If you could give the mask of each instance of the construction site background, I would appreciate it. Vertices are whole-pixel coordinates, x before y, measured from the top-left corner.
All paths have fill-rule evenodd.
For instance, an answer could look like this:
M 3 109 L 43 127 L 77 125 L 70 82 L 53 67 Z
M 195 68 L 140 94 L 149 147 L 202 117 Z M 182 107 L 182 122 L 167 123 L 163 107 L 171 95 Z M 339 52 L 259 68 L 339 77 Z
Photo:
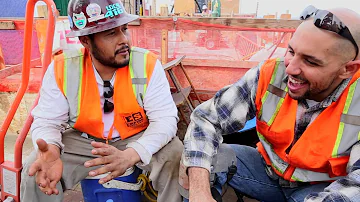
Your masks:
M 160 61 L 164 64 L 176 58 L 186 56 L 183 63 L 194 86 L 203 101 L 211 98 L 216 91 L 239 80 L 249 69 L 257 65 L 260 61 L 271 58 L 284 56 L 287 50 L 287 44 L 292 34 L 300 22 L 296 20 L 291 20 L 291 14 L 280 15 L 278 20 L 276 14 L 266 16 L 262 19 L 255 19 L 256 14 L 238 14 L 233 11 L 229 12 L 221 10 L 222 16 L 228 17 L 210 18 L 201 14 L 193 12 L 191 14 L 184 12 L 169 14 L 170 9 L 166 4 L 159 8 L 161 13 L 154 14 L 160 16 L 143 16 L 138 20 L 130 24 L 131 41 L 133 45 L 147 49 L 157 54 Z M 21 17 L 22 13 L 17 13 L 18 17 L 0 18 L 0 124 L 2 124 L 19 88 L 21 80 L 25 20 Z M 17 136 L 20 132 L 36 98 L 41 85 L 42 73 L 41 67 L 47 33 L 47 7 L 39 3 L 37 9 L 35 23 L 33 27 L 32 48 L 26 51 L 31 51 L 30 81 L 27 91 L 11 124 L 6 137 L 5 160 L 13 160 L 13 146 Z M 66 38 L 66 34 L 70 32 L 68 17 L 57 17 L 52 54 L 63 50 L 82 47 L 77 38 Z M 24 145 L 23 160 L 31 152 L 32 146 L 29 135 Z M 175 72 L 182 86 L 185 87 L 189 85 L 185 77 L 176 67 Z M 180 122 L 180 133 L 185 133 L 187 126 Z M 226 3 L 222 2 L 222 8 L 226 8 Z M 172 89 L 174 85 L 169 78 Z M 197 9 L 194 4 L 192 9 Z

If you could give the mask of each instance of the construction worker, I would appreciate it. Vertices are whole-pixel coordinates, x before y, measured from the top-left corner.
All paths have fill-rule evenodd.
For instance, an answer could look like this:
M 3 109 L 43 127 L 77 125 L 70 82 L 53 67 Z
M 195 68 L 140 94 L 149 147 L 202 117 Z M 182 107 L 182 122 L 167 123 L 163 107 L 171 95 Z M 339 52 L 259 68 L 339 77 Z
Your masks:
M 211 10 L 208 9 L 207 5 L 204 4 L 202 7 L 202 16 L 206 17 L 210 17 L 211 13 Z
M 204 202 L 215 201 L 211 195 L 221 195 L 222 191 L 217 185 L 229 184 L 239 194 L 249 196 L 258 200 L 268 202 L 297 201 L 334 201 L 338 202 L 353 201 L 360 201 L 360 146 L 359 142 L 360 126 L 360 65 L 359 54 L 360 30 L 358 26 L 360 22 L 360 16 L 352 10 L 341 8 L 321 10 L 309 5 L 301 15 L 303 21 L 298 27 L 289 43 L 288 53 L 285 58 L 272 59 L 262 62 L 256 67 L 251 69 L 236 83 L 222 89 L 211 99 L 197 107 L 191 115 L 191 121 L 185 137 L 180 176 L 180 182 L 185 189 L 189 189 L 190 202 Z M 240 130 L 246 122 L 256 116 L 256 129 L 260 141 L 257 145 L 257 149 L 247 146 L 222 144 L 222 135 L 234 133 Z M 219 147 L 231 148 L 225 158 L 230 159 L 228 171 L 216 173 L 214 185 L 218 194 L 210 189 L 209 178 L 218 165 L 213 159 L 217 157 Z M 228 175 L 235 165 L 236 169 L 233 176 Z M 231 152 L 235 153 L 236 158 L 232 158 Z
M 131 46 L 130 35 L 127 24 L 139 17 L 127 13 L 120 0 L 70 0 L 68 10 L 71 31 L 67 37 L 78 37 L 84 48 L 80 50 L 68 51 L 56 56 L 46 72 L 41 89 L 39 103 L 32 112 L 34 119 L 31 129 L 35 150 L 28 158 L 22 173 L 21 194 L 21 201 L 26 202 L 59 202 L 63 200 L 63 191 L 71 188 L 87 176 L 96 176 L 102 174 L 107 175 L 98 181 L 103 184 L 121 175 L 128 169 L 135 165 L 144 170 L 152 172 L 149 177 L 155 190 L 158 190 L 158 202 L 181 201 L 181 197 L 178 191 L 178 169 L 183 146 L 181 142 L 176 136 L 178 116 L 177 109 L 173 101 L 167 79 L 162 66 L 156 55 L 146 50 Z

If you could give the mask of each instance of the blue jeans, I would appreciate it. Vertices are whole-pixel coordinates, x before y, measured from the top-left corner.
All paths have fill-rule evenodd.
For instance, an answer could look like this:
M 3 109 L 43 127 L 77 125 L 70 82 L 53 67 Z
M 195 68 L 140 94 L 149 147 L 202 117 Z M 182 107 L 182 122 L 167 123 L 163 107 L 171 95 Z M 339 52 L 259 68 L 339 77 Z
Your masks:
M 312 185 L 301 186 L 296 188 L 284 188 L 279 185 L 278 180 L 271 179 L 267 174 L 265 170 L 265 163 L 258 151 L 254 148 L 242 145 L 230 145 L 235 151 L 237 158 L 237 172 L 229 182 L 228 184 L 237 191 L 258 200 L 268 202 L 280 202 L 284 201 L 297 202 L 303 202 L 306 196 L 311 193 L 323 191 L 330 183 L 323 183 Z M 217 173 L 217 178 L 216 180 L 219 185 L 224 185 L 227 178 L 227 173 Z

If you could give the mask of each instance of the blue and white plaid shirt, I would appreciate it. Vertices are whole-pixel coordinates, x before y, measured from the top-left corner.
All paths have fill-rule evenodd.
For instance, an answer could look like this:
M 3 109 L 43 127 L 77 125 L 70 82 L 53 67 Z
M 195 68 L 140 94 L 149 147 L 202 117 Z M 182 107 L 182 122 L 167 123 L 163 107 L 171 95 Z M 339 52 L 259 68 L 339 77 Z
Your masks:
M 191 122 L 188 128 L 184 141 L 185 149 L 183 155 L 183 162 L 186 167 L 203 167 L 210 171 L 211 159 L 216 153 L 218 146 L 222 143 L 223 139 L 222 135 L 234 133 L 243 128 L 246 122 L 256 116 L 256 110 L 255 101 L 260 71 L 261 63 L 258 66 L 251 69 L 237 82 L 220 90 L 214 97 L 198 106 L 193 112 L 191 116 Z M 316 202 L 325 201 L 334 201 L 338 202 L 347 201 L 360 201 L 360 171 L 359 166 L 354 166 L 352 172 L 346 177 L 333 183 L 322 192 L 310 195 L 307 200 Z M 310 121 L 306 125 L 310 123 L 327 107 L 333 102 L 337 100 L 348 84 L 350 79 L 343 82 L 330 96 L 323 101 L 311 107 L 301 104 L 298 105 L 297 122 L 296 127 L 300 127 L 303 123 L 299 120 L 306 116 L 311 116 Z M 288 78 L 284 78 L 285 83 Z M 355 164 L 359 165 L 360 161 Z

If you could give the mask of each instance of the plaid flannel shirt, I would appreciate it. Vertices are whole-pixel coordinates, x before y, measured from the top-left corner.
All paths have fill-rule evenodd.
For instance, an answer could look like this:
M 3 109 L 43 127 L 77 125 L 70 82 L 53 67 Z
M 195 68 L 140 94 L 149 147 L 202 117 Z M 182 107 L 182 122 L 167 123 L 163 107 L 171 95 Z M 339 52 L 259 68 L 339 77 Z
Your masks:
M 260 69 L 263 63 L 260 63 L 259 65 L 251 69 L 236 83 L 225 87 L 216 93 L 214 97 L 198 106 L 193 112 L 191 116 L 191 122 L 188 128 L 184 141 L 184 145 L 183 162 L 186 167 L 202 167 L 210 171 L 212 157 L 216 154 L 217 150 L 223 139 L 222 135 L 230 134 L 237 132 L 243 128 L 246 122 L 256 116 L 256 110 L 255 101 L 258 84 Z M 341 192 L 343 197 L 348 197 L 347 200 L 336 200 L 339 201 L 360 201 L 360 197 L 359 193 L 360 187 L 360 170 L 355 170 L 346 177 L 331 184 L 324 193 L 322 192 L 317 195 L 311 195 L 311 200 L 316 202 L 321 201 L 324 196 L 327 198 L 332 197 L 338 199 L 338 195 L 333 196 L 334 192 L 327 191 L 337 189 L 337 193 Z M 337 100 L 350 81 L 349 79 L 343 82 L 334 92 L 323 101 L 310 108 L 304 104 L 299 104 L 298 108 L 298 112 L 302 111 L 303 115 L 297 113 L 296 129 L 304 124 L 308 125 L 327 107 L 333 102 Z M 303 123 L 299 120 L 305 116 L 310 116 L 308 123 Z M 285 77 L 283 82 L 287 82 L 287 77 Z M 356 189 L 352 185 L 357 184 Z M 342 188 L 344 192 L 338 190 Z

